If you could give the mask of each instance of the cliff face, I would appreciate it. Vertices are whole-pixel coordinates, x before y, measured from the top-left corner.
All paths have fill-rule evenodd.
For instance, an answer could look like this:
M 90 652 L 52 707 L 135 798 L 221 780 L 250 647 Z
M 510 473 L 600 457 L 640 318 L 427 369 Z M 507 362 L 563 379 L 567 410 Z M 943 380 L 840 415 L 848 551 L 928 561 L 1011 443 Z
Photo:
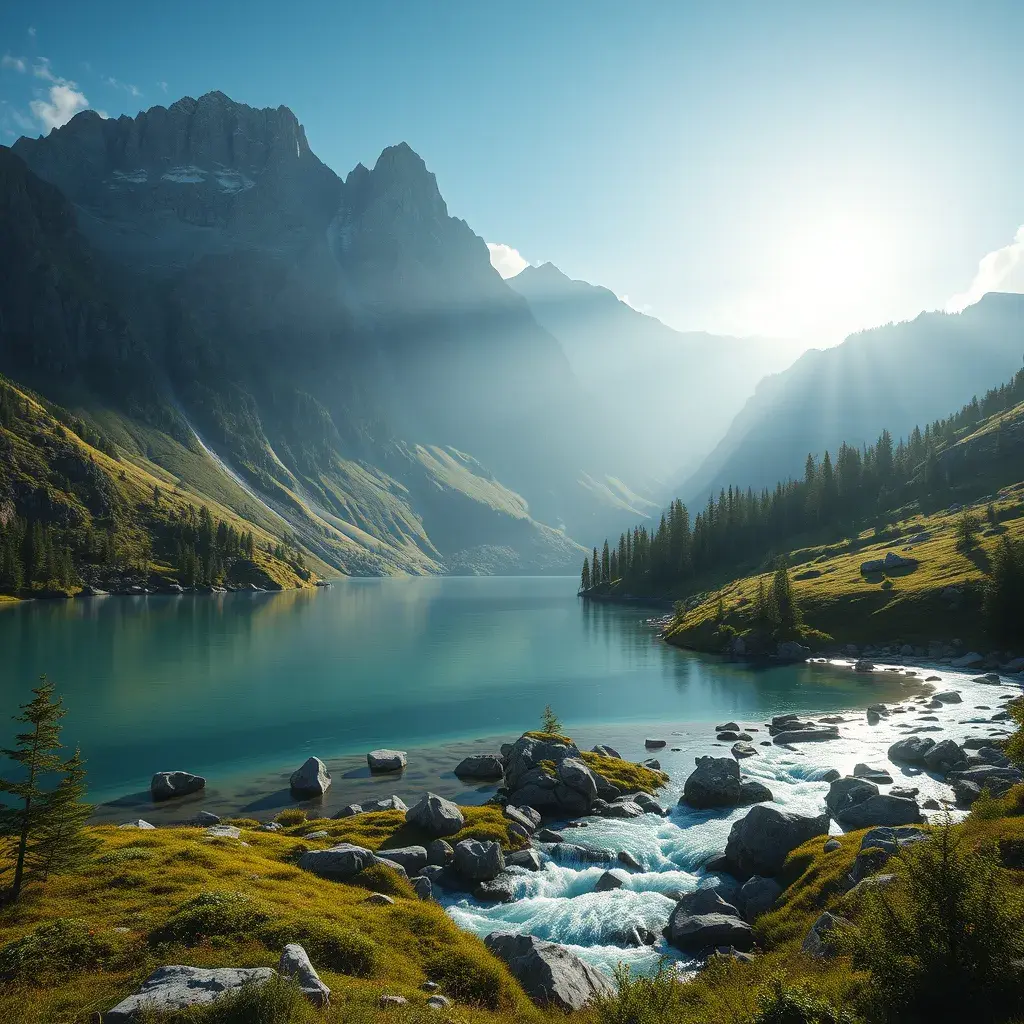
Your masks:
M 5 290 L 0 367 L 60 401 L 72 395 L 81 412 L 122 418 L 122 430 L 147 457 L 154 447 L 138 425 L 156 426 L 189 448 L 203 444 L 315 547 L 320 556 L 349 571 L 436 571 L 467 562 L 464 549 L 509 548 L 508 563 L 523 571 L 575 568 L 582 550 L 555 526 L 587 538 L 608 508 L 601 490 L 579 482 L 601 477 L 604 438 L 578 427 L 586 402 L 559 345 L 490 266 L 486 245 L 464 222 L 450 216 L 434 177 L 408 145 L 387 148 L 371 170 L 359 166 L 343 181 L 312 154 L 300 124 L 287 108 L 256 110 L 214 93 L 112 121 L 87 111 L 45 138 L 20 140 L 1 164 L 17 187 L 5 189 L 5 231 L 25 257 L 25 273 Z M 461 470 L 450 473 L 424 451 L 449 452 Z

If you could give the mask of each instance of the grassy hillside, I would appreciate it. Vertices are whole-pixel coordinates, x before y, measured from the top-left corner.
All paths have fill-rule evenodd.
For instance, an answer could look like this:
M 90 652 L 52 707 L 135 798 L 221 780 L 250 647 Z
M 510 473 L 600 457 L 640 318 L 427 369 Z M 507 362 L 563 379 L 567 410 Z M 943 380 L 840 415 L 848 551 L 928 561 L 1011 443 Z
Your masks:
M 980 500 L 973 509 L 982 527 L 975 547 L 968 551 L 959 550 L 956 532 L 961 513 L 946 509 L 928 515 L 913 511 L 880 531 L 864 531 L 844 543 L 799 548 L 786 554 L 793 589 L 808 627 L 828 634 L 838 642 L 890 641 L 925 645 L 929 640 L 959 638 L 969 647 L 990 645 L 982 616 L 982 597 L 995 547 L 1003 535 L 1024 540 L 1024 482 L 1002 489 L 991 503 L 1000 523 L 991 527 L 985 518 L 989 503 Z M 683 607 L 666 635 L 670 643 L 703 650 L 716 649 L 716 620 L 721 602 L 727 624 L 740 633 L 749 628 L 759 579 L 765 579 L 761 572 L 730 580 L 707 580 L 705 590 L 683 600 Z M 883 558 L 890 550 L 915 564 L 883 572 L 861 573 L 862 563 Z

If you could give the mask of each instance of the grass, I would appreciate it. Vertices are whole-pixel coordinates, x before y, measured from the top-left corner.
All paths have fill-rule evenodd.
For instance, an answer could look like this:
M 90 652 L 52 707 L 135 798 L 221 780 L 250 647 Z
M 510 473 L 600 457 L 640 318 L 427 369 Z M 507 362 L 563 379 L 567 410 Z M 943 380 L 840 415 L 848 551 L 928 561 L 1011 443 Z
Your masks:
M 178 962 L 200 966 L 275 966 L 285 941 L 303 941 L 326 983 L 335 991 L 334 1009 L 321 1020 L 376 1019 L 378 997 L 385 992 L 407 996 L 413 1010 L 424 1005 L 423 982 L 440 979 L 443 992 L 459 993 L 461 1019 L 541 1020 L 542 1016 L 526 999 L 503 965 L 490 956 L 478 939 L 459 930 L 438 904 L 417 900 L 408 884 L 386 869 L 359 884 L 336 884 L 300 870 L 293 863 L 307 845 L 286 833 L 244 832 L 244 842 L 208 839 L 201 829 L 179 828 L 140 833 L 102 825 L 89 829 L 100 845 L 96 855 L 81 870 L 30 888 L 21 901 L 0 913 L 0 1019 L 13 1024 L 58 1024 L 89 1020 L 90 1013 L 110 1009 L 157 966 Z M 339 838 L 382 846 L 412 838 L 379 820 L 386 812 L 370 827 L 338 822 L 312 824 L 336 827 Z M 494 808 L 471 808 L 465 834 L 507 835 Z M 392 907 L 367 904 L 368 888 L 380 888 L 384 876 L 396 900 Z
M 581 752 L 581 758 L 593 771 L 624 792 L 633 792 L 640 791 L 654 794 L 656 790 L 667 782 L 668 777 L 665 773 L 617 758 L 608 757 L 592 752 Z
M 936 637 L 958 636 L 969 646 L 985 646 L 986 640 L 981 610 L 981 598 L 990 560 L 1002 532 L 1016 539 L 1024 538 L 1024 506 L 1020 485 L 1004 489 L 994 503 L 1001 519 L 1000 532 L 979 536 L 977 546 L 967 553 L 957 549 L 955 532 L 958 513 L 909 514 L 890 525 L 885 538 L 876 538 L 871 530 L 862 532 L 853 545 L 847 542 L 796 549 L 788 554 L 791 583 L 807 626 L 839 643 L 895 640 L 921 645 Z M 715 618 L 720 597 L 725 610 L 725 624 L 741 634 L 749 627 L 759 574 L 717 583 L 715 589 L 670 628 L 666 638 L 675 645 L 703 650 L 715 649 Z M 865 561 L 881 558 L 890 550 L 916 561 L 916 567 L 863 575 L 859 567 Z M 931 535 L 925 542 L 908 546 L 908 540 L 923 531 Z M 821 574 L 803 579 L 798 578 L 810 570 Z M 946 592 L 954 587 L 956 597 Z

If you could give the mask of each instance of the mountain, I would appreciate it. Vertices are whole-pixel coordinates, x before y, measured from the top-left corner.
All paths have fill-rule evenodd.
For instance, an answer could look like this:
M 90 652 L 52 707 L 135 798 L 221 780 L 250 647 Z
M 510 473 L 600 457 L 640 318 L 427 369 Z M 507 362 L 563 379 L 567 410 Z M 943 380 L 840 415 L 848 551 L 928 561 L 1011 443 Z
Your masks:
M 610 473 L 612 430 L 600 424 L 585 428 L 591 406 L 559 344 L 491 267 L 485 243 L 462 221 L 450 216 L 434 177 L 408 145 L 386 148 L 372 169 L 358 165 L 343 181 L 311 152 L 300 123 L 287 108 L 257 110 L 215 93 L 113 120 L 86 110 L 49 135 L 0 150 L 4 190 L 0 234 L 13 274 L 0 283 L 0 370 L 108 438 L 121 457 L 239 513 L 257 507 L 279 533 L 291 532 L 322 561 L 345 572 L 574 571 L 582 550 L 572 537 L 591 537 L 610 520 L 654 507 L 618 464 Z
M 614 419 L 619 436 L 630 440 L 629 466 L 662 479 L 694 470 L 721 437 L 760 379 L 789 365 L 798 351 L 794 343 L 780 340 L 719 336 L 701 332 L 679 332 L 628 305 L 608 289 L 569 278 L 551 263 L 527 267 L 507 283 L 526 299 L 537 321 L 558 339 L 580 384 L 601 404 L 602 416 Z
M 764 380 L 733 421 L 722 441 L 678 490 L 687 502 L 700 507 L 710 494 L 730 485 L 772 487 L 781 479 L 802 477 L 807 454 L 834 451 L 841 442 L 857 445 L 874 442 L 883 426 L 899 439 L 917 424 L 929 423 L 963 401 L 965 395 L 981 393 L 1014 376 L 1024 355 L 1024 295 L 991 293 L 959 314 L 927 312 L 908 322 L 891 324 L 855 334 L 833 349 L 807 351 L 790 369 Z

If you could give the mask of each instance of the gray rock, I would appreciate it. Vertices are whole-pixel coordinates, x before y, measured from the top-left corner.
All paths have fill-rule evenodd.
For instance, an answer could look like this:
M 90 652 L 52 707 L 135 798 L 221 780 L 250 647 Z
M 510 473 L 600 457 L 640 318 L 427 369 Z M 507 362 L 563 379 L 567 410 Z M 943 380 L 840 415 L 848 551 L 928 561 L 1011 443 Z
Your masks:
M 852 773 L 853 777 L 879 784 L 890 784 L 894 781 L 888 770 L 873 768 L 864 763 L 857 763 L 854 768 Z
M 744 806 L 756 803 L 770 802 L 774 799 L 772 791 L 764 784 L 755 780 L 746 779 L 741 782 L 739 804 Z
M 850 776 L 846 776 L 831 783 L 828 793 L 825 798 L 826 809 L 833 818 L 844 809 L 878 794 L 880 789 L 872 782 Z
M 705 756 L 696 758 L 696 770 L 689 775 L 685 782 L 681 801 L 697 809 L 736 805 L 740 798 L 740 769 L 737 761 L 731 757 L 719 758 Z
M 451 1005 L 451 1001 L 445 996 L 439 994 L 435 994 L 428 997 L 425 1004 L 432 1009 L 437 1010 L 446 1009 Z
M 660 816 L 664 816 L 667 812 L 666 810 L 656 798 L 647 793 L 641 792 L 630 796 L 629 800 L 642 808 L 645 813 L 651 813 Z
M 219 824 L 208 827 L 204 830 L 204 834 L 207 838 L 220 839 L 239 839 L 241 835 L 241 831 L 238 827 L 225 824 Z
M 888 757 L 895 762 L 925 766 L 925 756 L 935 745 L 935 741 L 929 737 L 917 736 L 909 736 L 892 744 L 888 749 Z
M 466 839 L 457 844 L 454 851 L 454 868 L 462 877 L 475 882 L 487 881 L 496 878 L 505 868 L 503 852 L 499 843 L 491 841 L 483 841 L 472 839 Z
M 753 875 L 774 876 L 780 871 L 789 853 L 811 838 L 827 833 L 829 818 L 827 814 L 812 817 L 783 811 L 765 804 L 757 804 L 741 819 L 732 825 L 726 848 L 726 857 L 737 878 L 746 879 Z
M 658 759 L 650 758 L 642 762 L 642 766 L 654 771 L 661 771 L 661 763 Z
M 221 820 L 220 816 L 208 811 L 203 810 L 198 812 L 193 820 L 197 826 L 210 826 L 220 824 Z
M 507 867 L 517 867 L 532 871 L 538 871 L 542 869 L 543 863 L 541 856 L 536 850 L 531 848 L 513 852 L 505 855 L 505 862 Z
M 809 930 L 801 948 L 804 953 L 817 957 L 831 957 L 838 955 L 837 942 L 843 930 L 852 927 L 851 921 L 826 911 L 814 923 Z
M 839 739 L 838 726 L 819 726 L 796 730 L 779 732 L 773 738 L 774 743 L 778 745 L 791 744 L 805 742 L 818 742 Z
M 636 818 L 642 816 L 647 812 L 637 804 L 631 801 L 617 801 L 617 802 L 605 805 L 600 812 L 594 811 L 603 817 L 615 819 L 627 819 Z
M 518 824 L 531 833 L 535 831 L 541 822 L 541 815 L 531 807 L 519 807 L 512 805 L 506 805 L 503 812 L 509 820 Z
M 432 793 L 428 792 L 412 807 L 406 813 L 407 822 L 420 828 L 433 838 L 441 838 L 455 834 L 464 827 L 465 819 L 460 809 L 452 802 Z
M 408 1000 L 404 996 L 393 994 L 382 994 L 378 1001 L 380 1007 L 384 1009 L 395 1007 L 404 1006 L 408 1004 Z
M 627 867 L 639 871 L 643 869 L 643 865 L 633 854 L 628 851 L 622 850 L 617 853 L 617 857 L 618 861 Z
M 740 741 L 733 744 L 731 750 L 732 756 L 738 760 L 753 756 L 758 753 L 755 746 L 747 742 Z
M 306 834 L 302 837 L 304 841 L 315 841 L 324 839 L 329 837 L 329 833 L 324 830 L 318 830 Z
M 726 732 L 738 732 L 742 729 L 738 723 L 730 721 L 730 722 L 723 723 L 715 726 L 715 730 L 717 733 Z
M 257 830 L 267 832 L 278 832 L 283 830 L 283 826 L 279 823 L 275 821 L 260 824 Z
M 919 823 L 924 820 L 916 801 L 896 797 L 886 794 L 878 794 L 845 807 L 836 814 L 836 819 L 843 828 L 853 830 L 875 825 L 893 826 Z
M 277 976 L 273 968 L 229 968 L 207 969 L 176 965 L 160 967 L 145 980 L 136 992 L 122 1001 L 104 1015 L 104 1024 L 134 1024 L 143 1013 L 165 1014 L 195 1006 L 208 1005 L 226 994 L 234 992 L 246 985 L 261 985 Z
M 299 867 L 321 877 L 341 881 L 346 881 L 378 861 L 373 851 L 351 844 L 343 843 L 324 850 L 308 851 L 300 856 L 298 863 Z
M 312 797 L 324 795 L 331 784 L 331 777 L 323 761 L 316 757 L 310 756 L 290 777 L 290 788 L 294 794 L 304 797 Z
M 206 784 L 206 778 L 183 771 L 165 771 L 154 774 L 151 781 L 151 794 L 154 801 L 161 801 L 194 793 L 204 789 Z
M 393 810 L 397 810 L 403 812 L 407 811 L 408 807 L 402 799 L 395 794 L 389 797 L 376 799 L 365 802 L 361 806 L 361 813 L 366 813 Z
M 646 749 L 660 749 L 665 747 L 668 743 L 664 739 L 656 738 L 648 738 L 644 740 Z
M 516 880 L 514 875 L 504 872 L 494 878 L 481 881 L 474 886 L 472 892 L 473 897 L 481 902 L 511 903 L 516 897 Z
M 367 761 L 371 772 L 378 773 L 402 771 L 407 765 L 407 754 L 403 751 L 382 748 L 371 751 L 367 754 Z
M 794 663 L 806 661 L 810 656 L 811 650 L 795 641 L 781 641 L 777 644 L 776 653 L 777 660 L 789 663 Z
M 670 918 L 667 930 L 667 938 L 671 944 L 686 952 L 698 952 L 718 946 L 731 946 L 746 953 L 753 948 L 753 933 L 749 923 L 736 916 L 714 913 L 699 915 L 686 915 L 677 907 Z
M 376 856 L 374 863 L 387 868 L 394 872 L 403 878 L 408 878 L 408 873 L 403 865 L 397 861 L 391 860 L 386 856 L 388 851 L 382 851 L 382 854 Z
M 973 668 L 980 665 L 984 662 L 984 657 L 976 652 L 970 652 L 962 656 L 954 659 L 950 662 L 950 666 L 954 668 Z
M 740 890 L 741 902 L 745 919 L 752 924 L 755 918 L 768 911 L 775 905 L 783 890 L 781 886 L 773 879 L 755 875 L 746 881 Z
M 426 848 L 427 858 L 427 863 L 433 865 L 448 866 L 454 861 L 454 851 L 452 846 L 442 839 L 435 839 L 428 844 Z
M 599 744 L 592 747 L 592 752 L 607 757 L 621 759 L 621 755 L 613 748 L 607 745 Z
M 542 828 L 536 834 L 537 841 L 544 843 L 562 843 L 564 839 L 564 834 L 548 828 Z
M 322 1007 L 328 1005 L 331 990 L 319 977 L 303 947 L 298 944 L 293 943 L 285 945 L 281 955 L 278 970 L 280 976 L 294 979 L 300 990 L 307 1000 L 315 1006 Z
M 960 794 L 957 788 L 959 782 L 965 795 L 971 794 L 970 786 L 975 786 L 979 790 L 986 789 L 994 796 L 1002 796 L 1013 786 L 1024 781 L 1024 773 L 1013 767 L 1006 768 L 993 765 L 979 765 L 963 770 L 951 771 L 947 778 L 957 794 L 959 802 Z
M 425 901 L 433 899 L 433 886 L 430 878 L 422 875 L 419 875 L 409 879 L 419 899 Z
M 538 939 L 534 936 L 491 933 L 484 940 L 486 947 L 496 956 L 505 962 L 531 1000 L 542 1007 L 553 1007 L 570 1012 L 580 1009 L 597 996 L 612 996 L 615 988 L 606 977 L 563 946 Z
M 419 871 L 429 863 L 427 848 L 420 846 L 410 846 L 401 848 L 383 849 L 379 851 L 379 856 L 400 864 L 411 876 Z
M 951 739 L 945 739 L 938 743 L 926 752 L 924 756 L 924 761 L 927 768 L 933 771 L 944 773 L 964 759 L 965 753 L 962 747 Z
M 504 772 L 503 760 L 495 754 L 480 754 L 465 757 L 454 770 L 455 775 L 460 778 L 486 780 L 502 779 Z
M 881 849 L 891 856 L 896 853 L 898 848 L 927 839 L 927 833 L 922 829 L 909 826 L 900 827 L 877 827 L 869 829 L 862 838 L 861 851 L 873 848 Z
M 839 840 L 835 838 L 830 838 L 825 843 L 823 847 L 823 852 L 832 852 L 841 849 L 841 844 Z
M 558 740 L 544 739 L 524 734 L 512 746 L 509 752 L 504 758 L 504 773 L 508 790 L 512 794 L 525 785 L 524 777 L 534 772 L 543 761 L 553 762 L 556 766 L 566 758 L 580 759 L 580 751 L 573 742 L 565 743 Z M 523 802 L 510 799 L 513 804 Z
M 710 914 L 729 915 L 739 918 L 741 916 L 737 906 L 723 898 L 718 886 L 709 886 L 681 895 L 674 910 L 682 916 L 702 916 Z M 739 894 L 743 890 L 738 890 L 737 899 Z
M 622 888 L 626 877 L 620 872 L 612 870 L 608 870 L 601 875 L 596 884 L 594 892 L 604 892 Z
M 953 703 L 962 703 L 962 695 L 957 691 L 948 690 L 933 694 L 935 699 L 946 704 Z
M 155 829 L 157 827 L 141 818 L 120 824 L 119 829 L 128 829 L 151 830 Z

